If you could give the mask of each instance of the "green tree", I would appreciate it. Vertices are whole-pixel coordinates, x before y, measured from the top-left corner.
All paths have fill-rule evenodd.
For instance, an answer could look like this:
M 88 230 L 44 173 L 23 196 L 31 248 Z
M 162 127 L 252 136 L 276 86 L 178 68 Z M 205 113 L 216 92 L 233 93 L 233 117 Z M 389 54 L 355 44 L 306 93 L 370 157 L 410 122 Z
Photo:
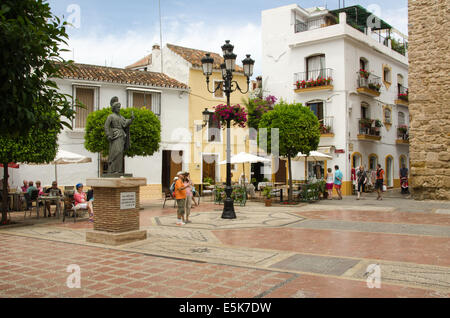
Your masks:
M 161 138 L 161 126 L 160 121 L 154 113 L 144 108 L 129 108 L 120 110 L 120 114 L 126 118 L 131 118 L 131 111 L 133 111 L 136 118 L 130 127 L 131 143 L 130 148 L 126 151 L 125 155 L 129 157 L 142 156 L 151 156 L 159 150 Z M 90 113 L 87 118 L 85 140 L 85 147 L 89 152 L 100 153 L 104 156 L 107 156 L 109 151 L 109 144 L 105 134 L 104 126 L 107 118 L 112 112 L 111 108 L 109 107 Z
M 62 121 L 61 118 L 72 119 L 74 113 L 67 95 L 59 93 L 54 78 L 61 78 L 59 70 L 63 67 L 69 67 L 72 63 L 63 59 L 59 53 L 66 50 L 59 49 L 61 44 L 66 44 L 67 35 L 66 30 L 67 23 L 62 21 L 52 13 L 49 4 L 42 0 L 2 0 L 0 6 L 0 78 L 2 79 L 0 87 L 0 99 L 2 104 L 0 108 L 0 135 L 5 136 L 21 135 L 26 136 L 32 127 L 37 126 L 41 129 L 53 130 L 56 125 L 70 127 L 70 121 Z M 60 115 L 56 117 L 46 115 L 56 111 Z
M 267 128 L 267 138 L 258 139 L 261 147 L 271 152 L 278 148 L 279 155 L 288 158 L 289 172 L 289 202 L 291 202 L 293 190 L 292 185 L 292 172 L 291 159 L 296 156 L 300 152 L 308 156 L 311 151 L 316 150 L 319 144 L 320 136 L 319 122 L 317 118 L 311 110 L 300 103 L 288 104 L 282 101 L 275 106 L 273 110 L 264 114 L 259 123 L 259 128 Z M 272 137 L 271 129 L 278 129 L 279 137 L 278 142 L 272 141 Z
M 7 189 L 8 169 L 7 167 L 9 162 L 34 163 L 41 163 L 43 164 L 52 162 L 56 156 L 58 148 L 58 135 L 61 129 L 59 125 L 56 125 L 52 128 L 42 128 L 37 125 L 31 127 L 29 131 L 26 135 L 16 136 L 8 136 L 0 135 L 0 161 L 4 166 L 4 184 L 2 196 L 3 196 L 2 223 L 7 222 L 7 207 L 8 193 Z M 46 115 L 51 122 L 55 122 L 59 115 L 55 111 Z

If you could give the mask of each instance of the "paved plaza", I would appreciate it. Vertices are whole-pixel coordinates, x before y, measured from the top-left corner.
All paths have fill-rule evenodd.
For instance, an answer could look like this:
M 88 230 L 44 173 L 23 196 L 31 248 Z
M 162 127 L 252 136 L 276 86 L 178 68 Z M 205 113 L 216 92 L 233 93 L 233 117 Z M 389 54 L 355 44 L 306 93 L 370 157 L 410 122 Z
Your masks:
M 266 208 L 262 202 L 250 202 L 244 207 L 236 207 L 237 220 L 221 220 L 222 207 L 207 201 L 192 210 L 191 224 L 176 226 L 176 211 L 171 200 L 163 210 L 161 200 L 143 202 L 140 216 L 141 228 L 147 230 L 149 239 L 116 247 L 109 247 L 85 242 L 85 233 L 93 227 L 85 220 L 63 222 L 53 219 L 32 219 L 13 226 L 0 228 L 0 297 L 173 297 L 177 298 L 194 297 L 284 298 L 335 297 L 450 297 L 450 204 L 443 202 L 418 202 L 390 192 L 383 201 L 377 201 L 373 195 L 367 195 L 364 200 L 356 201 L 354 197 L 346 197 L 341 201 L 336 200 L 290 206 L 276 205 Z M 81 273 L 81 288 L 67 288 L 68 266 L 73 264 L 79 266 Z M 381 286 L 368 287 L 367 279 L 375 265 L 380 269 Z M 13 214 L 13 220 L 23 220 L 23 214 Z

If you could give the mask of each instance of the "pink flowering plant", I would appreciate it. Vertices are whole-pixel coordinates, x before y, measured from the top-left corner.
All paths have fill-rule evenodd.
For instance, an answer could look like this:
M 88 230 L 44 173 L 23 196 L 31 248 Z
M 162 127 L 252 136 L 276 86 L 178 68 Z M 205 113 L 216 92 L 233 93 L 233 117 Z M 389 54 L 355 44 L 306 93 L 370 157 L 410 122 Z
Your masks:
M 247 113 L 244 107 L 242 107 L 238 104 L 229 106 L 222 104 L 215 107 L 215 111 L 213 115 L 213 120 L 219 122 L 220 126 L 226 128 L 227 124 L 227 120 L 231 120 L 231 122 L 234 126 L 238 126 L 242 128 L 245 128 L 247 121 Z

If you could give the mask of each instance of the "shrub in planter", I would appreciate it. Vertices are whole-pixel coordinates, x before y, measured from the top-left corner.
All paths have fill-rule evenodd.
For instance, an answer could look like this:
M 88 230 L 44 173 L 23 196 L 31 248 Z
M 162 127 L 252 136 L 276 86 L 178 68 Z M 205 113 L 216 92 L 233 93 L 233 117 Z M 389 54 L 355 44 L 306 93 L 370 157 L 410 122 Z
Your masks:
M 272 200 L 271 202 L 272 194 L 272 187 L 268 186 L 269 187 L 265 187 L 262 191 L 262 194 L 265 199 L 265 206 L 271 206 Z

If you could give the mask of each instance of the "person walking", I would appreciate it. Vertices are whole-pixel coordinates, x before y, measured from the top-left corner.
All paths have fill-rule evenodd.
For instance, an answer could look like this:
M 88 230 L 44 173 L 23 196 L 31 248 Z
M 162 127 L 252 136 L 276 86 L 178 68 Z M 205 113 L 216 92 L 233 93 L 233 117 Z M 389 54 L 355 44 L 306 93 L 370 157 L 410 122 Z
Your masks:
M 328 194 L 328 200 L 332 200 L 333 192 L 334 177 L 331 168 L 328 168 L 327 171 L 326 187 Z
M 190 179 L 189 176 L 189 172 L 185 172 L 183 185 L 186 187 L 186 192 L 185 211 L 185 223 L 192 223 L 189 219 L 191 208 L 192 208 L 193 192 L 192 187 L 193 189 L 193 184 Z
M 380 164 L 377 164 L 376 179 L 376 181 L 375 188 L 378 194 L 377 200 L 382 200 L 383 185 L 384 175 L 384 170 L 382 169 Z
M 343 173 L 339 170 L 339 166 L 337 165 L 335 165 L 334 182 L 334 186 L 338 194 L 338 200 L 342 200 L 342 195 L 341 191 L 343 178 Z
M 359 200 L 361 196 L 361 193 L 365 191 L 365 185 L 367 182 L 368 178 L 363 166 L 360 166 L 359 169 L 356 174 L 357 184 L 357 200 Z
M 185 221 L 185 217 L 186 193 L 186 188 L 189 186 L 184 186 L 184 173 L 180 171 L 180 172 L 177 173 L 178 179 L 175 184 L 175 189 L 174 194 L 177 204 L 178 207 L 177 212 L 177 221 L 176 225 L 180 226 L 186 224 Z
M 402 167 L 399 172 L 400 172 L 401 188 L 401 193 L 404 194 L 409 194 L 408 177 L 408 170 L 405 165 L 406 164 L 402 164 Z

